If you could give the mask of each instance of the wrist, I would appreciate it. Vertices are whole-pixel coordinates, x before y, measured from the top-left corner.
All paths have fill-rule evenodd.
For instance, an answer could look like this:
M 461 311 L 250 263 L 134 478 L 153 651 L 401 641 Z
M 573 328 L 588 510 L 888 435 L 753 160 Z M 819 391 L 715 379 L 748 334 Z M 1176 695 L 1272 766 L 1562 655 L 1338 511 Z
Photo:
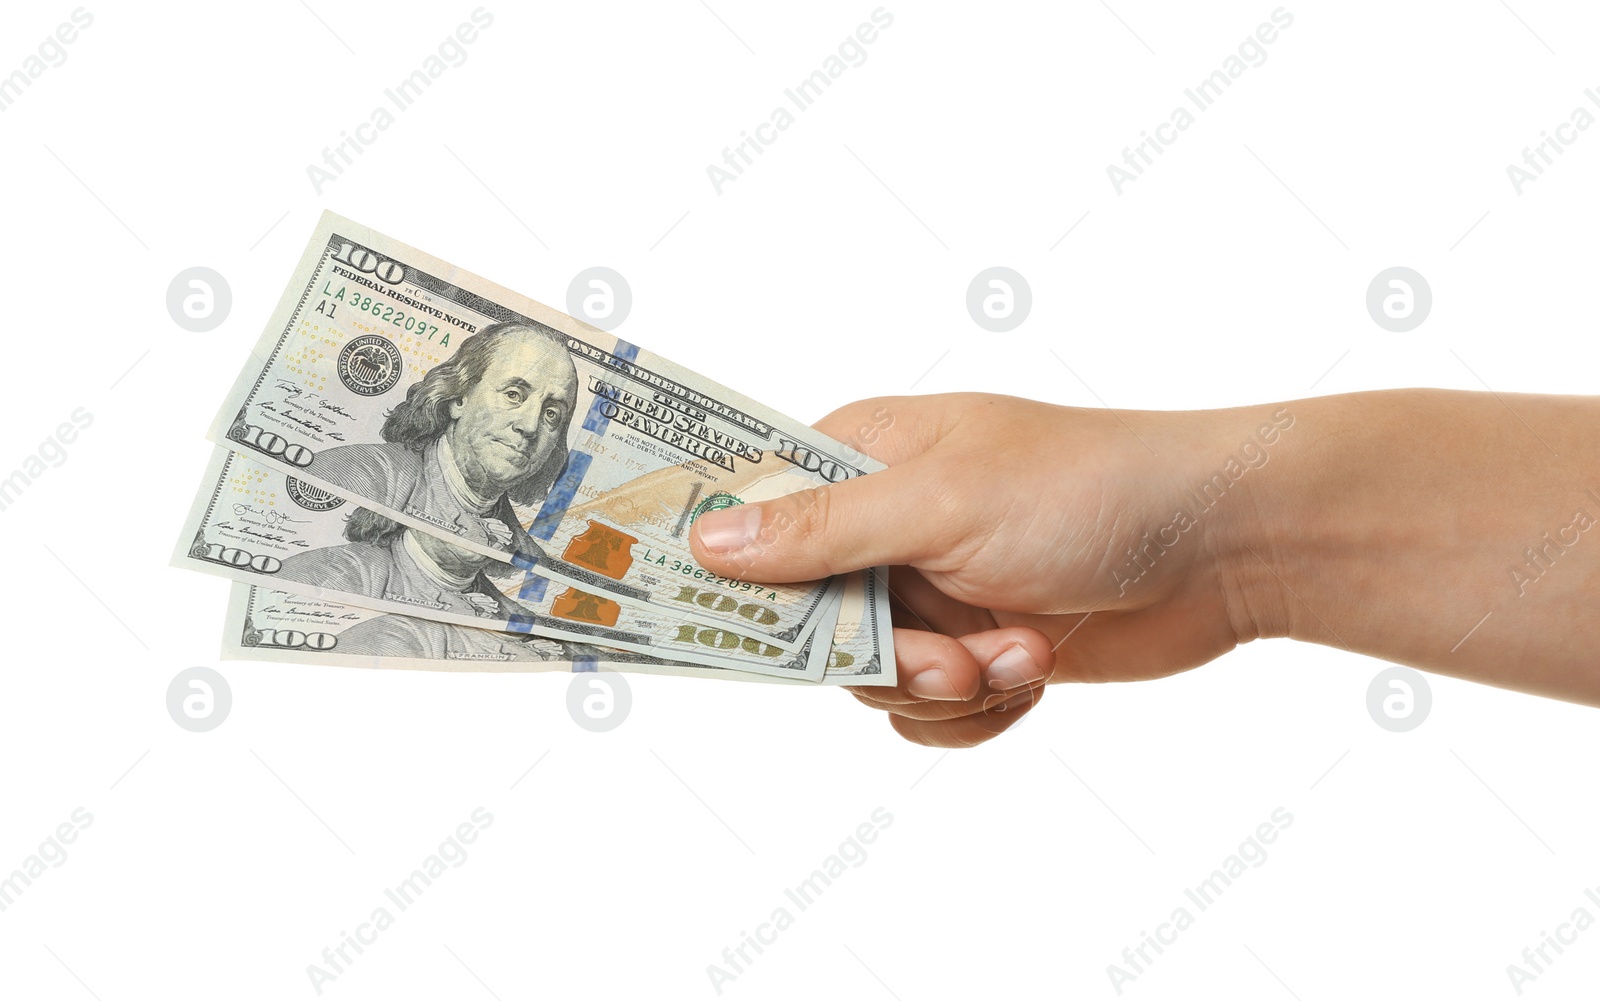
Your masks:
M 1361 455 L 1371 462 L 1374 443 L 1366 441 L 1362 394 L 1236 408 L 1215 413 L 1216 454 L 1231 457 L 1206 482 L 1203 499 L 1211 504 L 1212 521 L 1207 536 L 1212 568 L 1239 642 L 1260 638 L 1291 638 L 1340 644 L 1336 626 L 1328 625 L 1319 608 L 1324 590 L 1335 578 L 1332 565 L 1357 553 L 1350 540 L 1370 534 L 1372 527 L 1358 523 L 1368 512 L 1359 500 Z
M 1364 651 L 1385 657 L 1414 656 L 1439 640 L 1429 629 L 1454 630 L 1454 618 L 1468 616 L 1461 630 L 1470 627 L 1480 605 L 1487 607 L 1501 575 L 1494 544 L 1513 531 L 1528 498 L 1513 498 L 1514 490 L 1485 491 L 1485 485 L 1515 474 L 1518 462 L 1541 458 L 1527 449 L 1503 447 L 1508 422 L 1516 420 L 1490 395 L 1407 388 L 1292 401 L 1280 407 L 1295 418 L 1264 466 L 1220 519 L 1219 561 L 1231 612 L 1251 637 L 1282 637 Z M 1438 623 L 1415 620 L 1423 607 Z

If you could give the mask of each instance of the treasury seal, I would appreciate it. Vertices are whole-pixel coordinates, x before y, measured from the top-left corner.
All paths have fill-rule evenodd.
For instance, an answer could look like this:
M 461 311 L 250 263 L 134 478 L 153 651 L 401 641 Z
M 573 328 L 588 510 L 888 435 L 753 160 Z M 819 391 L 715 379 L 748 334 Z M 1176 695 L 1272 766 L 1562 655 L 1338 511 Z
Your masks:
M 319 512 L 332 510 L 344 504 L 345 499 L 304 482 L 292 476 L 286 476 L 285 481 L 286 491 L 291 500 L 304 509 Z
M 339 378 L 348 389 L 361 396 L 377 396 L 389 391 L 399 382 L 403 369 L 402 355 L 396 345 L 385 337 L 373 333 L 356 337 L 345 345 L 338 356 L 336 368 Z

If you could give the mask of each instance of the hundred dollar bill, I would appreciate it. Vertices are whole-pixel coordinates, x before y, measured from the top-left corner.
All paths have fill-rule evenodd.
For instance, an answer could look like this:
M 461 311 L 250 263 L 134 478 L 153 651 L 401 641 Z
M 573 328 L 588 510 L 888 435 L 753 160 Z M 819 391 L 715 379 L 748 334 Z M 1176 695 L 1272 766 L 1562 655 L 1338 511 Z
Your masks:
M 848 576 L 842 597 L 839 618 L 833 634 L 832 646 L 823 679 L 826 684 L 891 687 L 898 683 L 890 620 L 880 614 L 879 594 L 887 594 L 886 568 L 875 568 L 869 572 Z
M 224 658 L 374 668 L 488 672 L 579 671 L 595 670 L 802 685 L 816 683 L 701 665 L 565 639 L 465 628 L 436 629 L 437 623 L 235 581 L 228 606 L 222 652 Z
M 405 622 L 403 616 L 236 582 L 230 596 L 222 650 L 223 658 L 378 668 L 505 672 L 605 670 L 630 673 L 659 674 L 778 684 L 805 685 L 809 682 L 678 662 L 670 659 L 559 639 L 468 629 L 429 638 L 427 625 Z M 886 672 L 850 669 L 865 662 L 852 659 L 835 643 L 823 685 L 893 685 L 893 659 Z M 869 600 L 856 605 L 870 609 Z
M 883 464 L 660 356 L 329 212 L 322 217 L 279 305 L 210 430 L 213 440 L 394 521 L 625 605 L 674 608 L 674 614 L 758 635 L 784 650 L 799 650 L 826 606 L 827 582 L 749 587 L 696 565 L 687 543 L 687 527 L 705 511 L 789 494 L 881 469 Z
M 498 630 L 601 645 L 676 661 L 813 681 L 823 677 L 843 577 L 827 590 L 818 624 L 826 627 L 818 642 L 792 652 L 764 642 L 761 637 L 683 617 L 673 606 L 624 606 L 602 595 L 550 581 L 392 521 L 267 466 L 247 455 L 217 448 L 173 554 L 174 565 L 299 594 L 406 616 L 406 627 L 443 642 L 465 631 Z

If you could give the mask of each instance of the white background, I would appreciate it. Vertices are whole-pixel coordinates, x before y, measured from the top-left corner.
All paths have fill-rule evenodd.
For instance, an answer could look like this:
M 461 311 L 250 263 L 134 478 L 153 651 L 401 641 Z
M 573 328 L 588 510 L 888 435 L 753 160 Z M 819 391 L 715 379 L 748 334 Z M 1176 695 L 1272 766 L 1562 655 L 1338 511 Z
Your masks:
M 1264 641 L 1168 682 L 1053 690 L 1019 730 L 976 750 L 945 753 L 908 744 L 845 693 L 636 677 L 632 716 L 605 735 L 579 730 L 564 709 L 568 675 L 436 675 L 216 661 L 226 584 L 165 566 L 210 448 L 202 434 L 325 207 L 561 308 L 571 276 L 597 263 L 625 274 L 635 298 L 620 334 L 807 421 L 860 396 L 981 389 L 1091 407 L 1187 409 L 1410 385 L 1530 392 L 1594 392 L 1598 128 L 1518 196 L 1504 170 L 1600 87 L 1596 11 L 1580 3 L 1292 4 L 1293 26 L 1121 196 L 1105 172 L 1271 14 L 1272 3 L 891 4 L 894 24 L 740 179 L 716 194 L 705 172 L 872 13 L 871 1 L 490 5 L 494 25 L 338 179 L 316 193 L 305 172 L 471 14 L 474 4 L 263 4 L 92 5 L 93 25 L 1 117 L 7 323 L 0 476 L 10 474 L 79 406 L 94 424 L 0 518 L 5 572 L 0 873 L 11 870 L 80 805 L 95 818 L 68 854 L 0 915 L 0 995 L 22 998 L 314 998 L 306 971 L 479 805 L 495 820 L 454 868 L 323 991 L 333 998 L 716 997 L 705 968 L 786 903 L 796 920 L 723 994 L 751 998 L 1116 997 L 1106 971 L 1280 805 L 1295 818 L 1276 844 L 1123 995 L 1156 998 L 1515 997 L 1505 968 L 1600 888 L 1595 711 L 1434 677 L 1432 715 L 1413 733 L 1389 734 L 1367 717 L 1365 689 L 1383 663 L 1325 648 Z M 212 733 L 186 733 L 166 715 L 167 682 L 191 665 L 218 665 L 233 687 L 233 714 Z M 966 284 L 989 265 L 1014 267 L 1032 283 L 1034 311 L 1013 333 L 985 333 L 965 313 Z M 1371 277 L 1394 264 L 1418 269 L 1433 286 L 1433 315 L 1406 335 L 1379 329 L 1363 304 Z M 201 264 L 231 282 L 232 314 L 209 334 L 180 330 L 164 306 L 172 276 Z M 783 898 L 879 806 L 894 816 L 867 856 L 802 914 Z M 1600 972 L 1598 927 L 1525 988 L 1531 998 L 1592 997 Z M 0 33 L 0 75 L 18 69 L 73 5 L 11 5 Z

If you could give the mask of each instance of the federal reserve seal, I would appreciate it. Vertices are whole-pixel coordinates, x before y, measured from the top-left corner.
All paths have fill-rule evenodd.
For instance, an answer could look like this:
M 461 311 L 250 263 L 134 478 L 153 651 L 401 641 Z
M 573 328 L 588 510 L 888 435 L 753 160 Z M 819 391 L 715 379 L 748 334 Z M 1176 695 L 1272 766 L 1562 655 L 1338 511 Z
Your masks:
M 744 504 L 741 499 L 725 491 L 719 491 L 713 493 L 696 505 L 691 514 L 690 519 L 691 523 L 699 518 L 704 513 Z
M 304 509 L 319 512 L 332 510 L 344 504 L 345 499 L 304 482 L 292 476 L 285 476 L 285 489 L 291 500 Z
M 399 382 L 403 369 L 402 355 L 395 344 L 381 335 L 369 334 L 359 336 L 348 342 L 340 352 L 336 367 L 339 378 L 348 389 L 361 396 L 378 396 L 390 390 Z

